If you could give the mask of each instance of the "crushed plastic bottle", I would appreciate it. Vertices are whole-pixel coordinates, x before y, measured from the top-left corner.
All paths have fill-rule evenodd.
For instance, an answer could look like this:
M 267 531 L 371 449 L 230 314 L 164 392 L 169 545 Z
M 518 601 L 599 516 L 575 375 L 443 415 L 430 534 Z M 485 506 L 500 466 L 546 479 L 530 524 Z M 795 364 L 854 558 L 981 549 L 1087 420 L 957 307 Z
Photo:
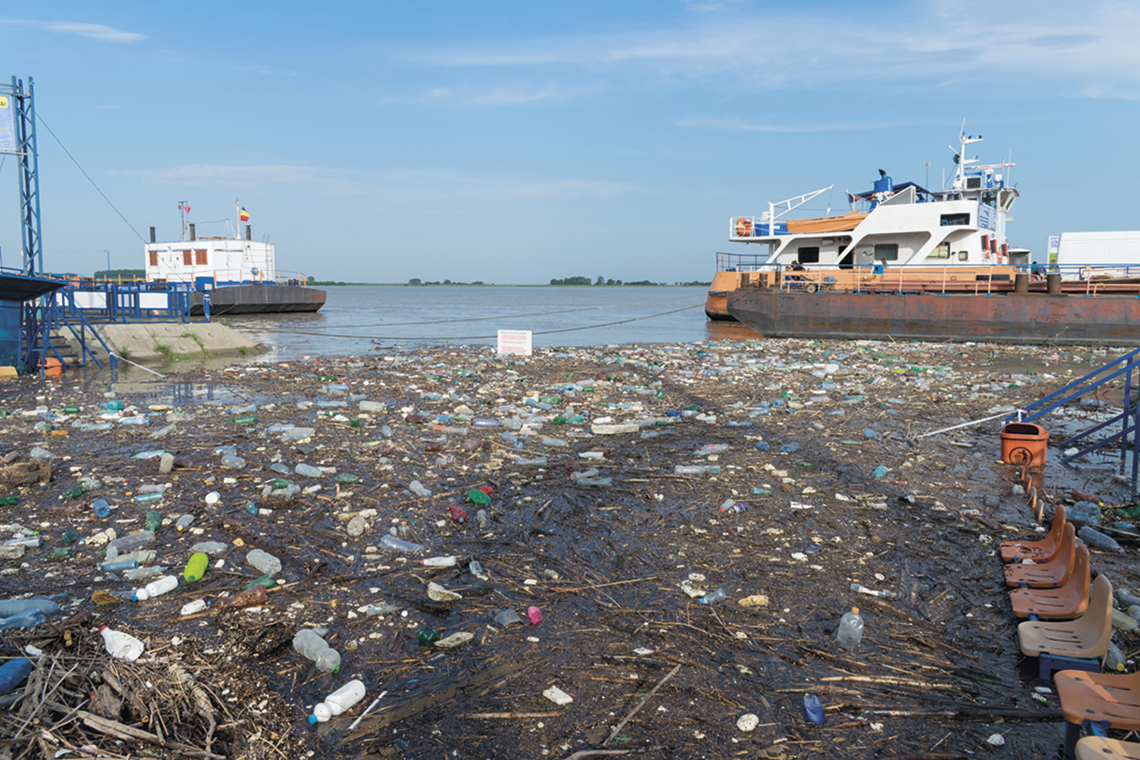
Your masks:
M 33 663 L 27 658 L 18 658 L 9 661 L 0 666 L 0 696 L 11 692 L 24 682 L 34 668 Z
M 145 646 L 142 641 L 126 633 L 113 630 L 104 625 L 99 630 L 105 642 L 106 651 L 113 657 L 130 661 L 136 660 L 145 651 Z
M 727 596 L 723 588 L 719 588 L 715 591 L 706 595 L 699 600 L 700 603 L 705 604 L 714 604 L 725 600 Z
M 297 633 L 293 640 L 293 647 L 298 653 L 314 662 L 318 668 L 327 672 L 338 672 L 341 660 L 340 654 L 329 646 L 325 640 L 312 629 L 304 628 Z
M 117 539 L 109 543 L 106 547 L 106 556 L 108 560 L 112 560 L 118 557 L 119 553 L 125 553 L 154 542 L 156 534 L 152 531 L 144 530 Z
M 11 616 L 0 619 L 0 630 L 4 629 L 27 628 L 33 627 L 43 622 L 44 618 L 44 614 L 40 609 L 30 608 Z
M 310 723 L 327 722 L 331 718 L 342 714 L 359 702 L 365 697 L 366 690 L 363 682 L 358 679 L 350 681 L 326 697 L 324 701 L 314 706 L 313 713 L 309 718 Z
M 254 549 L 247 554 L 246 561 L 260 572 L 264 574 L 276 575 L 281 572 L 282 565 L 279 559 L 259 549 Z
M 431 491 L 425 487 L 417 480 L 412 480 L 407 489 L 420 498 L 427 498 L 431 496 Z

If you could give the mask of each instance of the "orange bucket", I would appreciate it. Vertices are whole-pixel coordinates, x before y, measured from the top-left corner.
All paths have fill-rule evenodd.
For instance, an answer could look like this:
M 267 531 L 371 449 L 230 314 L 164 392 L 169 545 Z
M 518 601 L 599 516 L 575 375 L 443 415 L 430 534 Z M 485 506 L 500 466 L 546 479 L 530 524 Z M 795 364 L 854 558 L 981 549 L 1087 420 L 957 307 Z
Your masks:
M 1001 446 L 1001 461 L 1006 464 L 1031 465 L 1044 465 L 1046 461 L 1048 437 L 1047 431 L 1041 426 L 1031 423 L 1014 422 L 1004 426 L 1000 432 Z
M 62 364 L 59 359 L 52 357 L 47 357 L 41 363 L 44 376 L 53 377 L 58 377 L 62 376 Z

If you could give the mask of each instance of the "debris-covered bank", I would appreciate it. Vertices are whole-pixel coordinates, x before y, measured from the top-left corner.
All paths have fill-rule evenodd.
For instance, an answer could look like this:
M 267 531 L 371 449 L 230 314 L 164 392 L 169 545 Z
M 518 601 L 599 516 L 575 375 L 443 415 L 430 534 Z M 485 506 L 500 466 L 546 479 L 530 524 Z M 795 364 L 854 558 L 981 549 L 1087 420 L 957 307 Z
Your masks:
M 996 543 L 1033 536 L 1034 522 L 1019 482 L 1025 473 L 998 463 L 1000 420 L 920 439 L 919 434 L 1013 410 L 1115 356 L 1023 348 L 787 341 L 537 351 L 534 357 L 496 357 L 485 347 L 453 347 L 190 372 L 146 385 L 20 379 L 0 387 L 4 446 L 2 539 L 24 539 L 0 548 L 0 600 L 47 596 L 62 608 L 35 626 L 0 630 L 3 659 L 28 656 L 34 668 L 27 682 L 0 699 L 0 749 L 12 757 L 442 757 L 589 757 L 622 753 L 649 758 L 966 755 L 1048 756 L 1061 745 L 1060 706 L 1020 657 Z M 1060 504 L 1074 486 L 1099 493 L 1106 523 L 1133 500 L 1109 470 L 1075 473 L 1050 464 L 1043 483 L 1047 499 Z M 367 693 L 345 713 L 310 727 L 313 706 L 356 678 Z M 334 672 L 294 651 L 294 637 L 312 628 L 341 659 Z M 1126 556 L 1093 551 L 1093 567 L 1131 589 L 1134 543 Z M 836 626 L 853 606 L 865 621 L 861 643 L 852 651 L 836 647 Z M 133 661 L 110 657 L 101 627 L 141 640 L 144 651 Z M 123 551 L 107 569 L 109 542 L 152 528 L 133 560 Z M 204 576 L 190 583 L 184 570 L 195 552 L 208 555 Z M 153 595 L 136 591 L 171 574 L 178 587 Z M 819 698 L 824 723 L 808 721 L 804 696 Z M 1134 634 L 1116 633 L 1124 652 L 1136 649 Z

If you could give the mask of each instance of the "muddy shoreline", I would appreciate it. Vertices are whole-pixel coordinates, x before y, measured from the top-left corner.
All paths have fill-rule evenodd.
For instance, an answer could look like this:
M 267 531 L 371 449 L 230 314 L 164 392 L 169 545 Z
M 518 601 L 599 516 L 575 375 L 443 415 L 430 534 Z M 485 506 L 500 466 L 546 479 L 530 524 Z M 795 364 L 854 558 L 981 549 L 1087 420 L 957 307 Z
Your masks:
M 37 530 L 44 544 L 0 563 L 0 599 L 60 594 L 63 613 L 34 628 L 0 630 L 5 660 L 30 644 L 40 651 L 38 686 L 0 713 L 12 757 L 38 757 L 66 748 L 85 756 L 122 756 L 145 747 L 150 756 L 303 757 L 584 757 L 615 750 L 646 758 L 969 756 L 1050 757 L 1061 746 L 1060 706 L 1054 694 L 1037 694 L 1035 662 L 1022 662 L 996 544 L 1035 534 L 1020 469 L 998 463 L 1000 419 L 920 439 L 920 434 L 1014 410 L 1104 363 L 1117 353 L 989 346 L 761 340 L 732 343 L 541 349 L 532 357 L 495 357 L 486 347 L 380 348 L 371 355 L 196 370 L 108 383 L 22 378 L 0 387 L 1 428 L 13 467 L 46 450 L 53 480 L 2 489 L 19 501 L 2 509 L 3 539 Z M 203 579 L 146 602 L 128 601 L 138 583 L 101 569 L 100 535 L 141 531 L 151 508 L 165 517 L 153 546 L 158 564 L 179 575 L 197 542 L 226 543 Z M 1061 504 L 1074 486 L 1097 493 L 1108 506 L 1133 504 L 1129 489 L 1106 467 L 1076 471 L 1051 463 L 1042 472 L 1044 496 Z M 283 561 L 268 602 L 254 608 L 180 616 L 182 605 L 199 598 L 216 603 L 261 575 L 245 559 L 256 548 Z M 295 632 L 320 625 L 343 658 L 339 673 L 322 673 L 290 647 Z M 311 707 L 353 677 L 365 682 L 367 696 L 343 717 L 310 728 Z M 130 663 L 108 657 L 97 628 L 127 631 L 147 644 L 143 657 Z M 840 616 L 856 605 L 866 622 L 862 645 L 852 653 L 836 647 L 833 634 Z M 1093 568 L 1134 589 L 1134 543 L 1124 557 L 1093 551 Z M 424 628 L 474 637 L 453 651 L 417 644 Z M 542 622 L 502 628 L 493 618 L 507 608 L 526 619 L 529 606 L 541 610 Z M 392 531 L 424 549 L 407 555 L 383 550 L 379 541 Z M 209 707 L 194 702 L 174 676 L 181 667 L 202 687 Z M 817 695 L 826 715 L 823 726 L 804 720 L 803 695 Z M 170 484 L 159 502 L 135 502 L 141 486 Z M 81 539 L 72 558 L 52 560 L 69 530 Z M 447 603 L 428 598 L 429 581 L 462 596 Z M 521 429 L 476 426 L 473 419 L 516 420 Z M 218 449 L 231 445 L 242 469 L 223 467 Z M 484 486 L 492 491 L 489 506 L 470 502 L 469 493 Z M 574 700 L 561 706 L 542 695 L 554 685 Z M 177 457 L 174 471 L 161 475 L 158 455 L 164 451 Z M 120 726 L 149 734 L 128 750 Z M 353 731 L 348 727 L 382 691 L 384 699 Z M 419 559 L 456 556 L 452 567 L 424 567 Z M 91 513 L 97 497 L 114 507 L 106 520 Z M 1116 642 L 1129 654 L 1140 638 L 1118 632 Z M 700 597 L 723 588 L 726 601 L 704 605 Z M 745 713 L 758 716 L 754 731 L 736 728 Z M 320 478 L 297 475 L 298 463 L 320 468 Z M 426 499 L 407 490 L 414 480 L 432 492 Z M 677 474 L 677 466 L 707 468 L 701 475 Z M 852 583 L 883 593 L 878 597 L 850 591 Z M 84 480 L 95 489 L 62 499 Z M 188 530 L 173 527 L 184 514 L 195 515 Z M 288 425 L 314 432 L 291 441 Z M 464 522 L 453 521 L 450 504 L 467 512 Z

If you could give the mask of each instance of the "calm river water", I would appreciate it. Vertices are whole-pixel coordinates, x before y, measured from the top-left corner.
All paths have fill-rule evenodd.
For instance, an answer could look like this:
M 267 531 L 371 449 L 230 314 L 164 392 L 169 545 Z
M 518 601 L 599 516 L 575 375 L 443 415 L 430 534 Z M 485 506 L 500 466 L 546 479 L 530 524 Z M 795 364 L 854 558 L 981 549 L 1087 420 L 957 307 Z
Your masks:
M 316 314 L 285 314 L 220 317 L 216 320 L 238 330 L 269 349 L 260 361 L 292 360 L 306 356 L 348 355 L 365 352 L 379 345 L 456 343 L 496 345 L 497 330 L 531 330 L 535 347 L 578 346 L 635 343 L 667 343 L 756 338 L 758 334 L 734 322 L 709 322 L 703 313 L 706 287 L 632 287 L 364 286 L 327 287 L 327 304 Z

